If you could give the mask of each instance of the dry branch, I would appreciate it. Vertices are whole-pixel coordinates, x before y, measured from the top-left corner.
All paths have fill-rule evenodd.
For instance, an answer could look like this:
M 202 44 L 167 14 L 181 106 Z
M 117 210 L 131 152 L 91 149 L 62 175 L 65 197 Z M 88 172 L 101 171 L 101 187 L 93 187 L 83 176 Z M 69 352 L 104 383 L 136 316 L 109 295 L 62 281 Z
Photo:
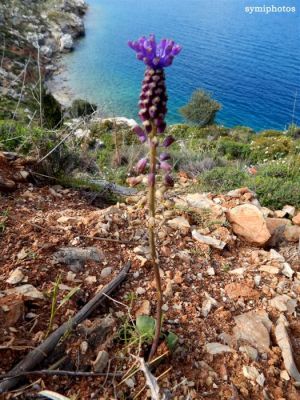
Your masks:
M 106 295 L 108 295 L 112 292 L 123 282 L 126 277 L 131 265 L 129 261 L 117 276 L 105 287 L 92 298 L 76 315 L 53 332 L 47 339 L 31 352 L 5 376 L 11 376 L 11 379 L 7 379 L 4 381 L 0 382 L 0 393 L 4 393 L 14 388 L 19 383 L 21 378 L 19 375 L 32 370 L 43 361 L 44 361 L 53 350 L 64 335 L 72 331 L 79 324 L 87 318 L 97 308 L 106 300 Z

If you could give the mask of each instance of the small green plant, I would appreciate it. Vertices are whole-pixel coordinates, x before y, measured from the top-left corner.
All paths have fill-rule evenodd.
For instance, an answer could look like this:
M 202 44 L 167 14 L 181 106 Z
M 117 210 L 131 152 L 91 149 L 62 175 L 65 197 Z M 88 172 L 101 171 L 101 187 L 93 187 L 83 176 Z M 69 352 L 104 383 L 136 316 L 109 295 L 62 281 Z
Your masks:
M 59 309 L 65 305 L 80 288 L 81 287 L 75 287 L 71 289 L 67 295 L 63 297 L 62 301 L 58 305 L 58 300 L 59 288 L 61 281 L 61 275 L 59 275 L 56 280 L 53 287 L 51 295 L 52 299 L 51 308 L 50 318 L 47 331 L 46 333 L 46 337 L 48 336 L 51 331 L 53 327 L 54 319 Z

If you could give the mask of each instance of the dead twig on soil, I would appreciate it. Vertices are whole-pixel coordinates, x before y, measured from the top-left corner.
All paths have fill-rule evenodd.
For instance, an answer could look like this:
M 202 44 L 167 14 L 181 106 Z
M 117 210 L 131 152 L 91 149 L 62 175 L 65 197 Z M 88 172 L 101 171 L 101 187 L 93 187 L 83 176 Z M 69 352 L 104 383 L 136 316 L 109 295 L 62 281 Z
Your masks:
M 89 372 L 79 371 L 57 370 L 42 370 L 38 371 L 30 371 L 20 372 L 19 374 L 13 375 L 13 376 L 9 374 L 1 376 L 2 382 L 14 378 L 26 376 L 59 376 L 82 377 L 97 377 L 101 376 L 106 377 L 113 377 L 118 376 L 116 377 L 122 376 L 122 372 L 112 373 L 108 373 L 104 372 L 104 373 Z
M 138 242 L 123 240 L 109 238 L 94 236 L 79 235 L 80 238 L 84 238 L 94 240 L 106 241 L 123 244 L 129 244 L 136 245 Z
M 131 265 L 129 261 L 117 276 L 106 286 L 93 297 L 76 315 L 57 329 L 43 342 L 39 346 L 29 353 L 27 355 L 23 360 L 12 369 L 9 374 L 9 375 L 13 376 L 5 381 L 0 382 L 0 393 L 4 393 L 14 388 L 19 383 L 21 378 L 21 377 L 17 375 L 34 370 L 33 369 L 47 358 L 62 338 L 79 324 L 91 315 L 91 313 L 101 305 L 106 299 L 105 293 L 107 296 L 116 289 L 126 278 Z

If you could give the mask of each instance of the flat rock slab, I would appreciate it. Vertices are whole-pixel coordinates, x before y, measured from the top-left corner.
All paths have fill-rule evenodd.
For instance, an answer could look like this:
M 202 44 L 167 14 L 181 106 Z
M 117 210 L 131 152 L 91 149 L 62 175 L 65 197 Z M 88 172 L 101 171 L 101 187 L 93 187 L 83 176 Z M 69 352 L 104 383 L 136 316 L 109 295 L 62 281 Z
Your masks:
M 234 350 L 228 346 L 217 342 L 206 343 L 205 348 L 206 350 L 209 354 L 214 355 L 220 354 L 226 352 L 233 352 Z
M 270 346 L 270 332 L 272 325 L 267 313 L 263 309 L 258 311 L 251 311 L 240 315 L 235 317 L 236 326 L 232 329 L 235 337 L 237 341 L 245 342 L 255 347 L 258 351 L 263 353 L 268 351 Z
M 215 248 L 218 249 L 223 250 L 226 245 L 226 243 L 220 240 L 213 237 L 200 234 L 198 231 L 194 230 L 192 232 L 192 237 L 201 243 L 203 243 Z
M 291 377 L 293 377 L 296 381 L 300 382 L 300 374 L 295 363 L 293 356 L 293 351 L 289 338 L 285 325 L 281 322 L 279 322 L 276 327 L 275 330 L 275 335 L 277 343 L 280 348 L 281 349 L 285 367 Z
M 104 255 L 102 251 L 94 247 L 81 248 L 73 247 L 65 247 L 59 249 L 53 256 L 54 263 L 68 264 L 73 272 L 77 272 L 81 270 L 87 261 L 92 261 L 99 262 L 104 259 Z

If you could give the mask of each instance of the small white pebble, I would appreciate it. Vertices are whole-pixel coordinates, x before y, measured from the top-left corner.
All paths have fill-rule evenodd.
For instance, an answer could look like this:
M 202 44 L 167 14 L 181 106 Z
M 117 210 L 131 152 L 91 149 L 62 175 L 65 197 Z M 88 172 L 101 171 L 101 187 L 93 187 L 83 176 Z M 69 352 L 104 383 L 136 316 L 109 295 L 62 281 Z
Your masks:
M 138 287 L 136 291 L 137 294 L 140 295 L 144 294 L 146 291 L 144 288 L 140 287 Z

